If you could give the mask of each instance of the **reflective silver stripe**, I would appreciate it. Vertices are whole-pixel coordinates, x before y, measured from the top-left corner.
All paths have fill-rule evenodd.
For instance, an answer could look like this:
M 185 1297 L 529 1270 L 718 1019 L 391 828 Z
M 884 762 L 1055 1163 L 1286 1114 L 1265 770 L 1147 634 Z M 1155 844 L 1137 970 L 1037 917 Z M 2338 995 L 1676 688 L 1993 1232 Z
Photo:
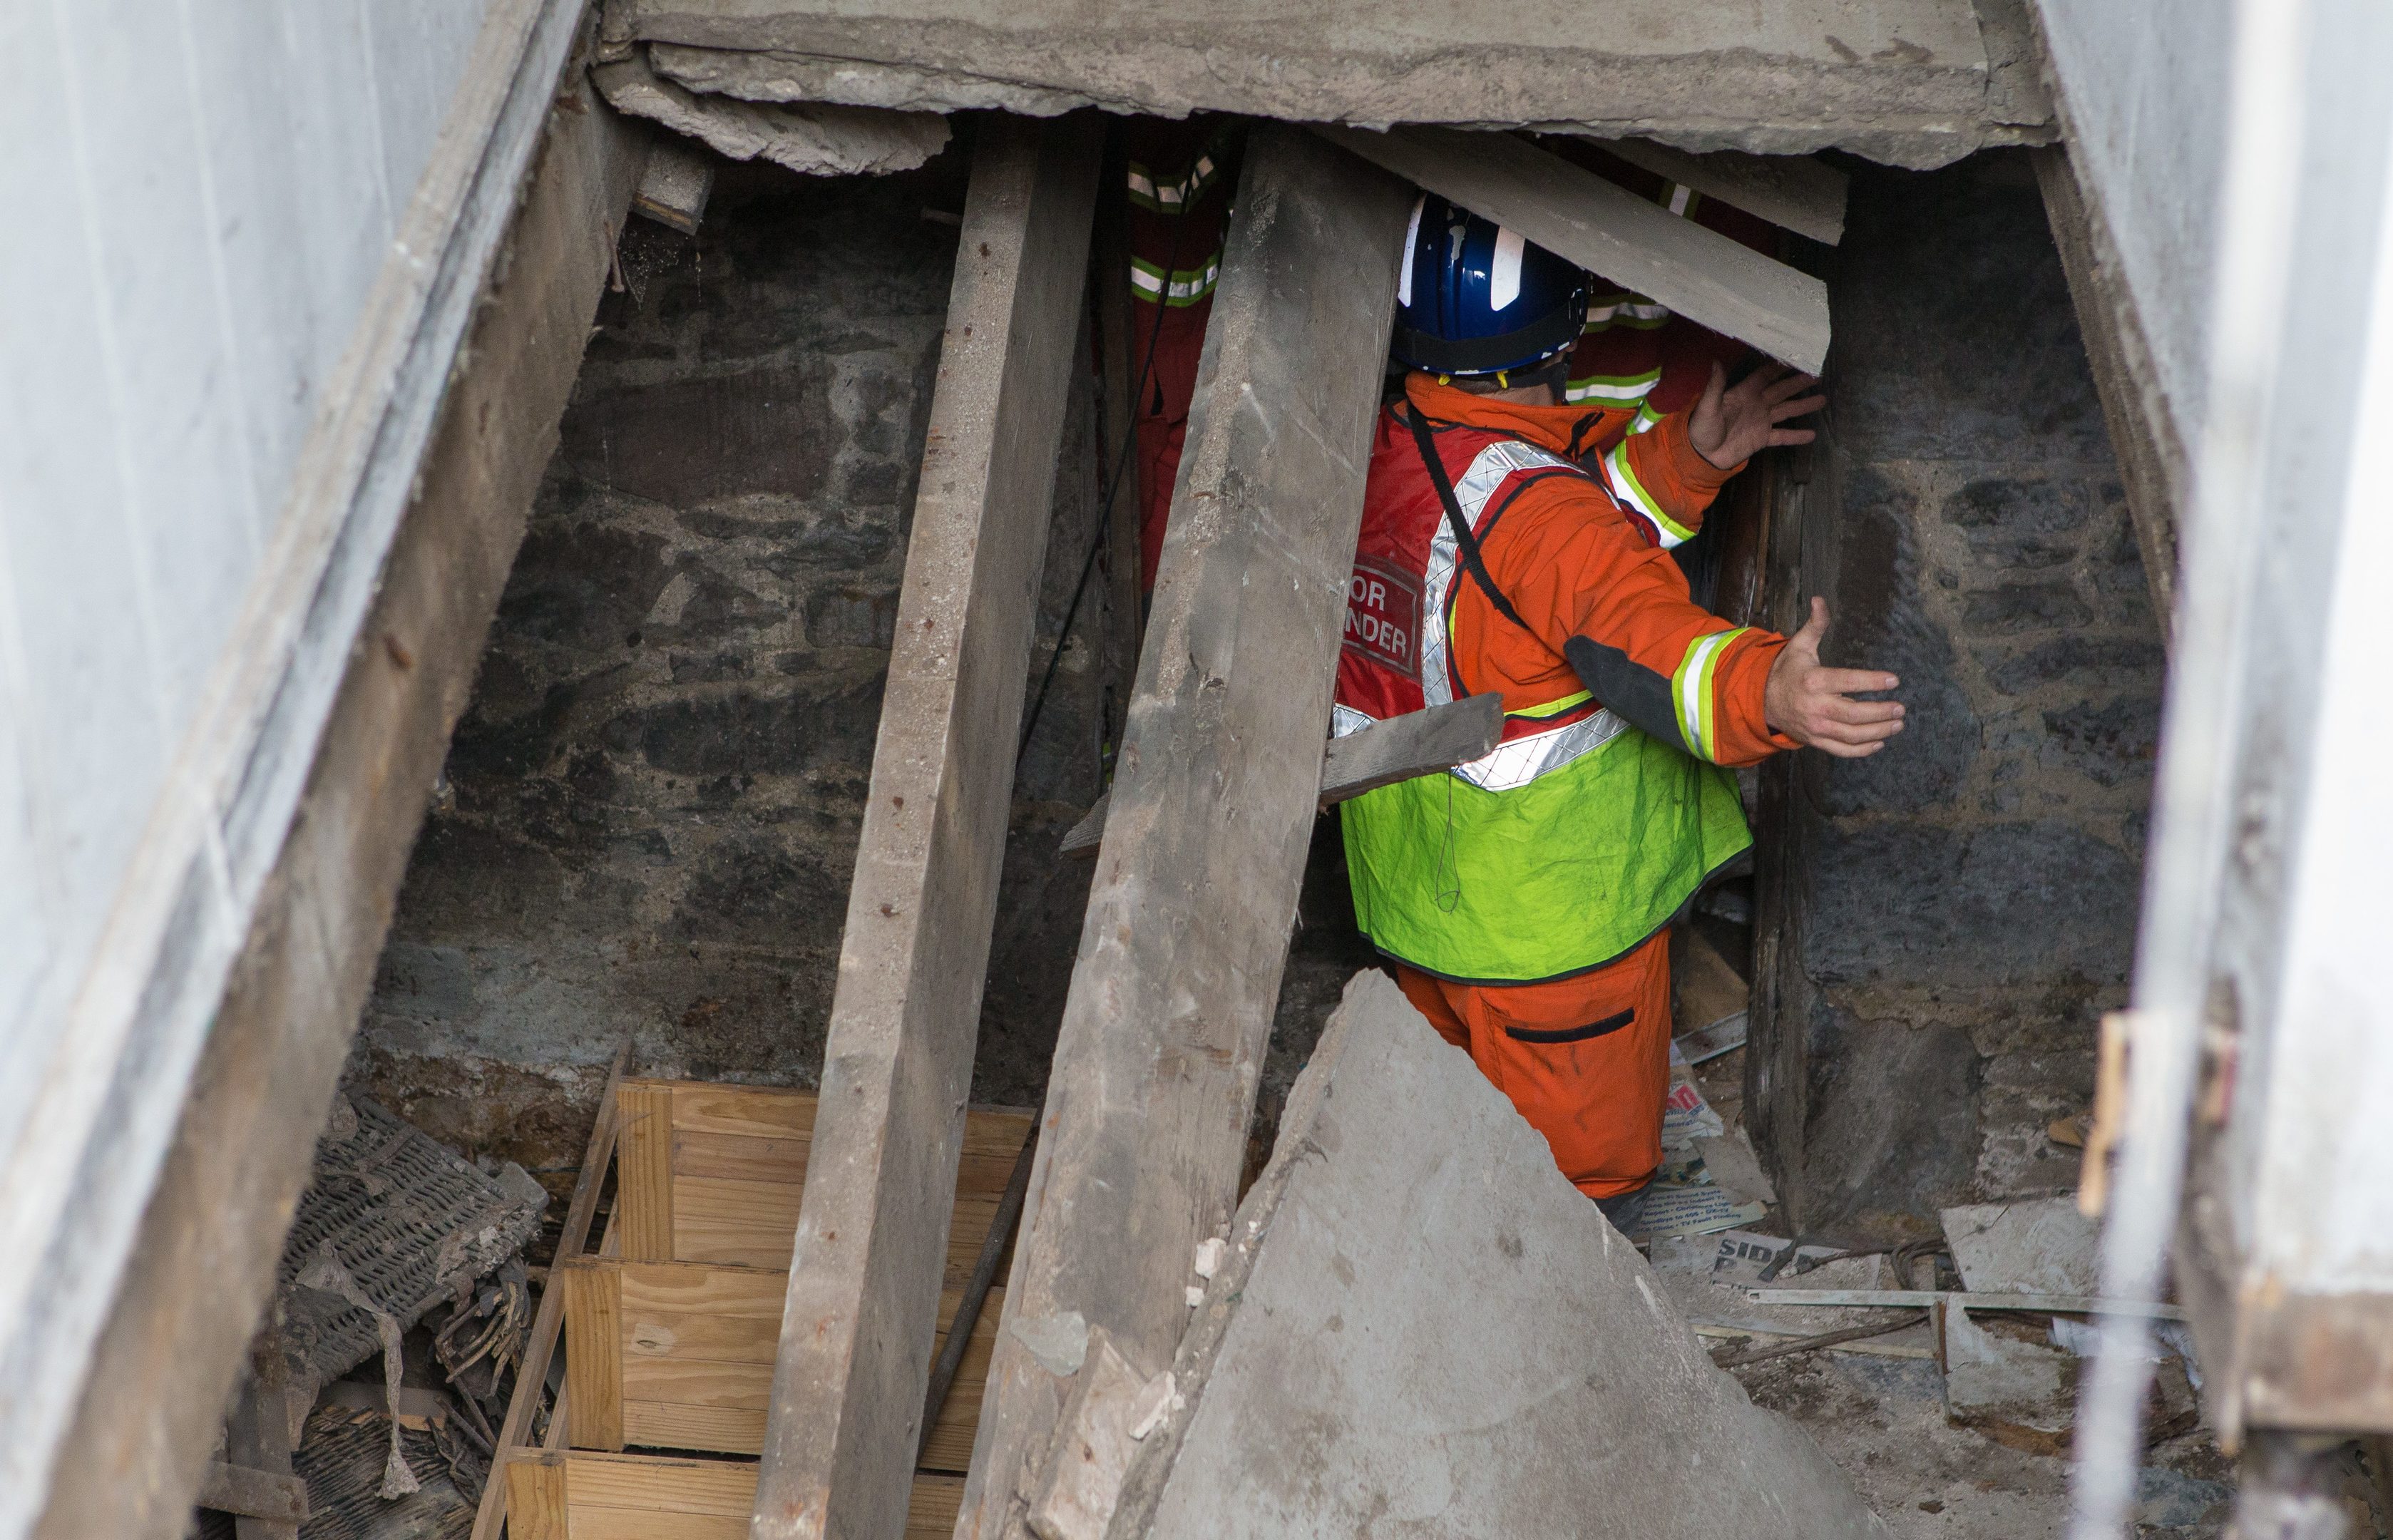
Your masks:
M 1487 755 L 1453 768 L 1451 774 L 1486 791 L 1502 791 L 1519 788 L 1604 745 L 1628 726 L 1626 722 L 1604 708 L 1586 719 L 1500 744 Z M 1361 710 L 1342 704 L 1333 705 L 1331 737 L 1344 737 L 1377 724 L 1379 720 Z
M 1446 704 L 1453 699 L 1447 667 L 1448 645 L 1445 621 L 1447 601 L 1457 568 L 1458 552 L 1452 529 L 1441 508 L 1435 523 L 1424 576 L 1424 615 L 1421 629 L 1421 685 L 1426 705 Z M 1501 439 L 1487 445 L 1453 485 L 1459 512 L 1475 535 L 1484 507 L 1497 487 L 1514 472 L 1541 467 L 1578 470 L 1570 462 L 1517 440 Z
M 1500 744 L 1487 755 L 1456 767 L 1451 774 L 1483 790 L 1498 792 L 1519 788 L 1602 747 L 1628 727 L 1627 722 L 1605 708 L 1580 721 Z

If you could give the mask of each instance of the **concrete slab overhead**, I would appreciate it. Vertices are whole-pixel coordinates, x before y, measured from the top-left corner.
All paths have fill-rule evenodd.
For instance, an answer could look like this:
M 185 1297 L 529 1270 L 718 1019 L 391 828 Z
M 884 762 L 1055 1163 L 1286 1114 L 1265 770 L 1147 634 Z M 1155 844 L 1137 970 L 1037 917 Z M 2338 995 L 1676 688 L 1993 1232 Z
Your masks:
M 658 72 L 696 90 L 766 101 L 817 100 L 923 111 L 988 108 L 1046 115 L 1086 105 L 1172 116 L 1218 110 L 1294 121 L 1548 127 L 1657 139 L 1681 148 L 1800 154 L 1833 146 L 1892 163 L 1933 167 L 1988 144 L 2049 142 L 2048 116 L 2028 124 L 1996 72 L 1970 0 L 1833 0 L 1798 6 L 1740 3 L 1660 8 L 1627 0 L 1545 0 L 1469 8 L 1420 0 L 1354 0 L 1293 8 L 1271 0 L 1232 0 L 1194 9 L 1150 1 L 1098 8 L 1057 0 L 610 0 L 603 34 L 610 45 L 648 42 Z
M 1445 1045 L 1391 982 L 1374 971 L 1354 979 L 1291 1098 L 1272 1161 L 1242 1207 L 1172 1372 L 1186 1406 L 1144 1440 L 1108 1533 L 1113 1540 L 1368 1533 L 1384 1536 L 1878 1536 L 1887 1531 L 1801 1429 L 1751 1404 L 1737 1382 L 1713 1366 L 1644 1260 L 1556 1169 L 1543 1142 L 1463 1054 Z

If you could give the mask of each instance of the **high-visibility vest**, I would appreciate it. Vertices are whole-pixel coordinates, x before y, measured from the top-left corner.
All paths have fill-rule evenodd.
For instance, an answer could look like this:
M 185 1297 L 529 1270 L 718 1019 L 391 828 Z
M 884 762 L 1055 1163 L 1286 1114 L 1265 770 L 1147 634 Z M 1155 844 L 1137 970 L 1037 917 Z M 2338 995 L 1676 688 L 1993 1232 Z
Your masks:
M 1581 689 L 1507 712 L 1499 743 L 1489 754 L 1449 771 L 1382 787 L 1342 804 L 1343 834 L 1359 926 L 1383 953 L 1430 972 L 1465 982 L 1512 984 L 1562 978 L 1615 961 L 1660 929 L 1704 879 L 1751 844 L 1733 776 L 1632 726 Z M 1450 620 L 1458 594 L 1475 581 L 1408 425 L 1393 411 L 1383 414 L 1371 463 L 1337 682 L 1333 731 L 1342 737 L 1377 722 L 1468 697 L 1468 659 L 1457 659 Z M 1523 489 L 1552 476 L 1589 477 L 1577 465 L 1499 432 L 1448 424 L 1432 435 L 1466 528 L 1481 542 Z

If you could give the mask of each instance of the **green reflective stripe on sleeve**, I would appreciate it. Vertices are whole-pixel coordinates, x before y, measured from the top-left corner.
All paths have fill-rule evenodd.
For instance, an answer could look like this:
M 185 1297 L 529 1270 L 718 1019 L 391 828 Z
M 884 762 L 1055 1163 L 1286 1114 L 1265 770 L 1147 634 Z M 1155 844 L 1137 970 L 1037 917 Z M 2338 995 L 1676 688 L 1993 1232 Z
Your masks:
M 1171 271 L 1167 277 L 1161 266 L 1132 256 L 1131 281 L 1134 298 L 1152 303 L 1159 297 L 1169 307 L 1191 306 L 1210 295 L 1217 284 L 1220 268 L 1220 252 L 1216 252 L 1199 268 Z
M 1693 538 L 1693 531 L 1670 516 L 1643 487 L 1635 473 L 1628 455 L 1629 440 L 1626 437 L 1604 455 L 1602 462 L 1606 482 L 1615 494 L 1655 525 L 1666 548 Z
M 1649 399 L 1640 402 L 1636 417 L 1627 430 L 1629 435 L 1641 434 L 1650 431 L 1667 419 L 1664 413 L 1655 412 Z
M 1641 407 L 1648 394 L 1660 379 L 1662 372 L 1658 367 L 1641 373 L 1617 376 L 1589 376 L 1567 381 L 1564 392 L 1566 401 L 1573 402 L 1598 400 L 1622 407 Z
M 1507 711 L 1508 716 L 1528 719 L 1541 719 L 1559 714 L 1592 699 L 1591 693 L 1583 689 L 1556 700 Z
M 1733 640 L 1746 629 L 1742 627 L 1698 635 L 1690 645 L 1672 679 L 1672 693 L 1683 740 L 1690 752 L 1706 761 L 1717 761 L 1715 706 L 1716 664 Z

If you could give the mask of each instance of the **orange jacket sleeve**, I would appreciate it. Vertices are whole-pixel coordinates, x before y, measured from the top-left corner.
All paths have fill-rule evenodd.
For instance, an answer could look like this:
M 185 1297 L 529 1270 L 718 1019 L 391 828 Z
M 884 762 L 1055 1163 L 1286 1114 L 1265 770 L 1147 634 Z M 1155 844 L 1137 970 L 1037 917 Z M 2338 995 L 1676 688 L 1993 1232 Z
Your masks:
M 1597 486 L 1576 477 L 1555 476 L 1529 486 L 1485 532 L 1480 549 L 1490 576 L 1536 640 L 1500 616 L 1467 575 L 1456 611 L 1472 652 L 1483 651 L 1499 672 L 1521 674 L 1528 659 L 1503 659 L 1506 649 L 1529 649 L 1562 658 L 1596 699 L 1645 732 L 1708 761 L 1729 765 L 1750 764 L 1796 743 L 1769 730 L 1764 711 L 1765 680 L 1785 639 L 1767 631 L 1733 626 L 1693 603 L 1685 578 L 1673 559 L 1633 527 L 1630 515 Z
M 1720 489 L 1743 464 L 1723 470 L 1711 464 L 1693 448 L 1689 432 L 1690 410 L 1681 410 L 1650 421 L 1641 415 L 1627 434 L 1601 457 L 1601 474 L 1608 490 L 1628 514 L 1649 530 L 1652 543 L 1665 549 L 1693 538 Z

